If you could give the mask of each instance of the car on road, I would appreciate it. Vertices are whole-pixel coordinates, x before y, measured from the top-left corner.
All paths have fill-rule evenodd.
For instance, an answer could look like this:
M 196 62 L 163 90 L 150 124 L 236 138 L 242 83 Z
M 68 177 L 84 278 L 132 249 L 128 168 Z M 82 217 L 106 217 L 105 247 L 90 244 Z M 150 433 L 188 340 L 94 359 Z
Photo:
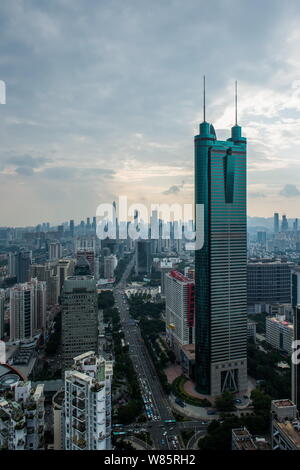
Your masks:
M 175 403 L 182 407 L 185 407 L 185 404 L 181 399 L 177 398 L 175 399 Z
M 242 400 L 240 399 L 235 399 L 235 403 L 240 404 L 242 403 Z

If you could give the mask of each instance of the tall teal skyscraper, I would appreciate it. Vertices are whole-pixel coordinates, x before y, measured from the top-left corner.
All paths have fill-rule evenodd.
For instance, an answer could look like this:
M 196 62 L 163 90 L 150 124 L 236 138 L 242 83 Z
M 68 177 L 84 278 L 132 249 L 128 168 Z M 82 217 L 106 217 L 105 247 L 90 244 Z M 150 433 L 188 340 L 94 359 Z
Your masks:
M 246 278 L 247 256 L 246 203 L 246 140 L 242 135 L 242 128 L 236 124 L 231 128 L 231 137 L 225 141 L 218 141 L 213 125 L 205 121 L 205 112 L 204 121 L 200 125 L 200 134 L 195 136 L 195 204 L 204 204 L 204 246 L 195 252 L 195 293 L 196 359 L 196 388 L 198 392 L 215 396 L 226 390 L 235 391 L 243 391 L 247 389 L 247 299 Z

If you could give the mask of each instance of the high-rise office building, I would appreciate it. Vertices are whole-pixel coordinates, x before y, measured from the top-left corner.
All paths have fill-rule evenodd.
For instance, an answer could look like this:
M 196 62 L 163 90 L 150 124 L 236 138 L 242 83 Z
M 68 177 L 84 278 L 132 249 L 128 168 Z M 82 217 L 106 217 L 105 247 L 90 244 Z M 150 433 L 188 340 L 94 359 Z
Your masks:
M 258 306 L 260 305 L 280 303 L 281 304 L 290 303 L 291 295 L 291 265 L 292 264 L 278 261 L 268 261 L 266 262 L 259 261 L 255 262 L 249 262 L 247 266 L 247 299 L 249 310 L 252 308 L 259 313 Z M 262 310 L 266 311 L 264 306 Z
M 78 237 L 76 241 L 76 257 L 77 261 L 81 256 L 85 256 L 89 263 L 92 275 L 98 280 L 99 274 L 99 261 L 96 255 L 96 238 L 93 236 L 88 236 L 86 237 Z
M 60 242 L 56 241 L 49 243 L 49 261 L 54 261 L 60 259 L 62 255 L 62 247 Z
M 136 242 L 135 265 L 135 271 L 136 275 L 143 274 L 150 274 L 151 270 L 151 240 L 137 240 Z
M 107 361 L 96 355 L 94 352 L 90 351 L 74 358 L 74 364 L 71 370 L 65 372 L 64 426 L 65 426 L 65 450 L 111 450 L 111 385 L 113 370 L 113 365 L 112 361 Z
M 78 355 L 92 350 L 98 352 L 98 310 L 96 286 L 96 280 L 91 276 L 72 276 L 67 278 L 64 282 L 61 298 L 62 314 L 62 347 L 63 363 L 64 369 L 68 369 L 72 365 L 74 357 Z
M 37 278 L 40 281 L 46 281 L 46 264 L 32 264 L 29 269 L 29 279 L 33 278 Z
M 5 291 L 2 289 L 0 289 L 0 339 L 1 341 L 4 337 L 4 325 L 5 303 Z
M 295 218 L 294 222 L 293 223 L 293 231 L 298 231 L 298 218 Z
M 93 217 L 92 225 L 92 229 L 95 233 L 96 232 L 96 228 L 97 224 L 96 216 Z
M 34 293 L 33 286 L 27 283 L 23 284 L 19 284 L 10 289 L 10 337 L 11 341 L 31 339 L 33 336 L 34 302 Z
M 71 235 L 72 236 L 74 236 L 74 228 L 75 230 L 74 224 L 74 220 L 72 220 L 74 219 L 70 220 L 69 227 Z
M 282 216 L 281 231 L 284 232 L 288 231 L 289 227 L 287 217 L 288 216 L 284 215 Z
M 275 234 L 279 233 L 279 215 L 278 213 L 274 213 L 274 232 Z
M 300 341 L 300 265 L 292 268 L 291 271 L 291 299 L 293 311 L 293 318 L 294 332 L 293 341 Z M 300 407 L 300 364 L 293 363 L 291 364 L 292 372 L 292 400 L 295 404 L 299 413 Z
M 189 279 L 178 271 L 173 270 L 165 274 L 166 315 L 166 327 L 167 341 L 175 352 L 179 354 L 180 347 L 185 344 L 191 344 L 195 342 L 194 329 L 194 308 L 195 304 L 194 291 L 194 280 Z
M 45 328 L 46 322 L 46 282 L 33 279 L 30 282 L 17 285 L 10 289 L 10 339 L 13 341 L 30 339 L 40 330 Z
M 116 268 L 118 263 L 117 258 L 115 255 L 111 254 L 112 255 L 106 256 L 104 258 L 104 278 L 106 279 L 110 279 L 114 277 L 114 272 Z
M 163 259 L 160 261 L 159 268 L 159 269 L 161 273 L 161 295 L 164 296 L 165 296 L 166 292 L 166 274 L 173 270 L 173 262 L 168 260 L 169 259 Z
M 257 242 L 263 246 L 265 247 L 266 246 L 267 238 L 267 233 L 264 231 L 258 231 L 257 234 Z
M 33 286 L 34 290 L 34 311 L 33 326 L 35 331 L 44 330 L 46 326 L 46 317 L 47 295 L 47 289 L 45 281 L 40 281 L 36 278 L 32 278 L 30 282 Z
M 61 292 L 64 284 L 65 279 L 73 274 L 74 266 L 74 261 L 73 259 L 69 259 L 65 258 L 67 259 L 60 259 L 57 266 L 56 265 L 56 269 L 58 280 L 58 294 L 59 296 Z
M 23 283 L 27 282 L 29 278 L 29 274 L 30 266 L 32 262 L 32 252 L 27 250 L 22 250 L 16 253 L 9 253 L 9 276 L 17 278 L 17 283 Z
M 213 126 L 205 121 L 200 124 L 200 133 L 195 138 L 195 205 L 202 204 L 204 211 L 204 222 L 200 228 L 201 221 L 196 219 L 198 232 L 203 228 L 204 234 L 204 243 L 202 248 L 195 251 L 195 278 L 196 360 L 195 364 L 196 374 L 196 391 L 214 396 L 219 395 L 225 390 L 240 391 L 247 389 L 247 283 L 246 181 L 246 139 L 242 136 L 241 127 L 236 124 L 231 131 L 231 137 L 226 141 L 218 141 Z

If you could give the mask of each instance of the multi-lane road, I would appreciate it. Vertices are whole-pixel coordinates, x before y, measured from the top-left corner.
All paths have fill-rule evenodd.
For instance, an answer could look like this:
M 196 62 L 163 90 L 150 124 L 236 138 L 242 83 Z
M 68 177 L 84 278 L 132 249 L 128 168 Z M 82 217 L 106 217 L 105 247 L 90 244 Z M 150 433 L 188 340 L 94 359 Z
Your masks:
M 129 307 L 125 291 L 127 279 L 133 267 L 134 257 L 129 263 L 125 270 L 121 279 L 114 290 L 114 296 L 116 307 L 118 308 L 125 341 L 129 348 L 129 354 L 138 377 L 144 402 L 145 410 L 149 422 L 141 424 L 141 427 L 146 427 L 150 434 L 153 442 L 153 448 L 158 449 L 168 449 L 175 450 L 183 447 L 180 432 L 180 428 L 194 428 L 193 423 L 188 427 L 187 422 L 173 423 L 166 423 L 165 420 L 174 420 L 174 418 L 170 404 L 164 392 L 147 349 L 142 339 L 139 326 L 133 320 L 129 313 Z M 204 425 L 199 422 L 195 422 L 197 428 Z M 139 426 L 137 425 L 137 431 Z

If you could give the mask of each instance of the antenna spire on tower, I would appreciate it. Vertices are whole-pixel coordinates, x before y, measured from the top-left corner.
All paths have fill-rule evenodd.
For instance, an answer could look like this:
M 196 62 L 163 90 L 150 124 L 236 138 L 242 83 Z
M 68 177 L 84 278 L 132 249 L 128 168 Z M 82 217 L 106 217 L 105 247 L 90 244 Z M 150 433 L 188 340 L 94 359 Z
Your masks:
M 203 77 L 203 119 L 204 123 L 206 119 L 206 103 L 205 86 L 205 74 Z
M 237 79 L 235 82 L 235 124 L 237 127 Z

